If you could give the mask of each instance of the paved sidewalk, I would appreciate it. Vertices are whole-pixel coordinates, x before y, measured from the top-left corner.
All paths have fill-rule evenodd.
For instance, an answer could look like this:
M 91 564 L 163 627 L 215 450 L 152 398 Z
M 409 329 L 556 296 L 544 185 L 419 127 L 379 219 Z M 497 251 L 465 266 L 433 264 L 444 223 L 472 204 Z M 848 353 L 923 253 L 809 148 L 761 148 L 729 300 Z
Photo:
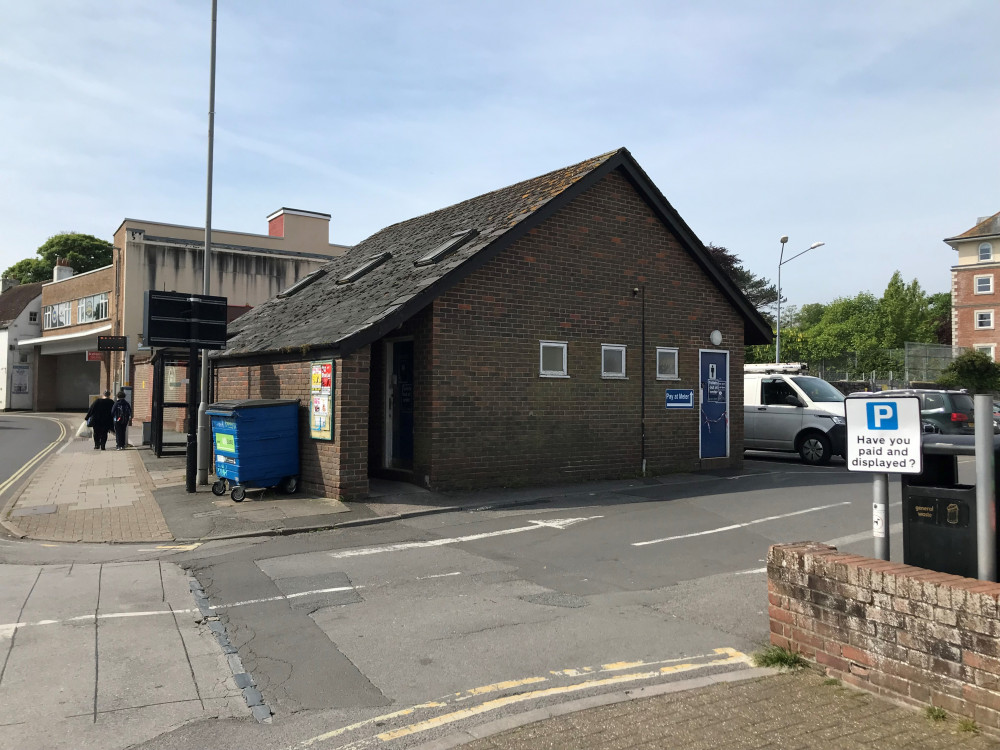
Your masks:
M 94 450 L 91 438 L 73 438 L 38 467 L 14 504 L 9 504 L 3 514 L 4 525 L 14 534 L 42 540 L 92 542 L 145 542 L 168 541 L 174 538 L 153 495 L 154 486 L 136 450 L 115 451 L 113 446 L 105 451 Z
M 905 748 L 931 750 L 1000 748 L 1000 741 L 973 731 L 963 731 L 954 716 L 935 722 L 922 711 L 896 705 L 828 679 L 808 669 L 742 681 L 720 682 L 704 687 L 677 691 L 678 686 L 664 694 L 636 700 L 621 693 L 615 703 L 573 711 L 579 704 L 565 704 L 539 712 L 539 720 L 510 729 L 503 726 L 529 717 L 506 719 L 478 728 L 477 734 L 487 735 L 474 741 L 471 735 L 455 734 L 416 750 L 442 750 L 458 746 L 466 750 L 594 750 L 682 748 L 686 750 L 717 750 L 721 748 L 768 748 L 794 750 L 893 750 Z M 596 701 L 608 700 L 609 696 L 599 696 Z

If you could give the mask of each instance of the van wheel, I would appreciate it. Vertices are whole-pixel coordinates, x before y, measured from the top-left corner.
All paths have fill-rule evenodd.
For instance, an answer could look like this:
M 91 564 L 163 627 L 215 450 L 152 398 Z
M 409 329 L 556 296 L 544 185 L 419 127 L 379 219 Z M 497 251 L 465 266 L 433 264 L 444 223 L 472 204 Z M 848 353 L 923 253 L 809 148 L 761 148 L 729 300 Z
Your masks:
M 831 458 L 831 445 L 829 439 L 824 435 L 818 432 L 805 435 L 799 442 L 798 451 L 803 462 L 812 465 L 824 465 L 829 463 Z

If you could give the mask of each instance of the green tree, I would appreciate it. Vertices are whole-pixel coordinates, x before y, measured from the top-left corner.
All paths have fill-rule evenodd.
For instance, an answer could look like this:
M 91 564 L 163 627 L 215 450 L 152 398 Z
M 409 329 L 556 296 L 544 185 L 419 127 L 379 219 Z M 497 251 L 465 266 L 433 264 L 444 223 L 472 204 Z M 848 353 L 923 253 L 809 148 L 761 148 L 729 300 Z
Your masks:
M 112 261 L 113 244 L 91 235 L 76 233 L 61 233 L 51 237 L 37 249 L 38 258 L 27 258 L 16 263 L 2 273 L 5 278 L 17 278 L 22 284 L 43 281 L 50 281 L 57 258 L 63 258 L 79 274 L 109 265 Z
M 935 324 L 931 317 L 931 311 L 927 296 L 916 279 L 907 284 L 903 281 L 901 273 L 897 270 L 893 275 L 880 301 L 880 312 L 884 319 L 882 347 L 893 349 L 902 348 L 906 341 L 928 343 L 936 340 Z
M 773 316 L 766 312 L 767 308 L 775 305 L 778 297 L 776 285 L 765 278 L 757 276 L 745 268 L 737 256 L 726 248 L 709 243 L 705 247 L 711 257 L 730 277 L 759 312 L 773 324 Z
M 937 382 L 944 387 L 955 388 L 965 388 L 974 393 L 986 393 L 1000 391 L 1000 364 L 993 361 L 991 357 L 984 353 L 972 350 L 965 352 L 954 359 L 943 371 Z
M 932 342 L 948 345 L 952 345 L 952 302 L 950 293 L 943 292 L 931 295 L 928 299 L 930 320 L 930 326 L 934 332 Z

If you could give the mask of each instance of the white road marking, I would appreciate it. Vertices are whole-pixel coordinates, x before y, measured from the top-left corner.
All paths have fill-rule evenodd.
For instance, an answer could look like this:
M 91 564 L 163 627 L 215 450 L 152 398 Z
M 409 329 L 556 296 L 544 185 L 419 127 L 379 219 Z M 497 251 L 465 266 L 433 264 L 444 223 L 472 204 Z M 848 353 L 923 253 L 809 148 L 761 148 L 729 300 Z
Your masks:
M 573 524 L 594 519 L 603 518 L 602 514 L 588 517 L 546 520 L 533 520 L 528 522 L 533 525 L 492 532 L 488 532 L 460 537 L 435 539 L 427 541 L 390 544 L 378 546 L 345 550 L 338 552 L 330 553 L 331 557 L 338 559 L 383 553 L 444 546 L 506 535 L 516 534 L 541 528 L 553 528 L 562 530 Z
M 742 523 L 692 533 L 633 543 L 632 546 L 642 546 L 720 533 L 767 522 L 819 511 L 851 504 L 848 500 L 844 502 L 829 504 L 778 515 L 766 517 Z
M 62 619 L 42 620 L 31 622 L 24 622 L 0 624 L 0 638 L 9 637 L 18 628 L 100 620 L 106 620 L 194 613 L 198 611 L 195 607 L 180 609 L 154 610 L 134 612 L 123 612 L 81 615 Z M 210 606 L 207 608 L 213 611 L 242 606 L 288 600 L 319 594 L 358 590 L 363 586 L 342 586 L 301 592 Z
M 463 574 L 457 571 L 455 572 L 417 577 L 416 580 L 424 580 L 440 578 L 456 576 L 462 575 Z
M 761 568 L 739 571 L 734 573 L 734 575 L 745 575 L 761 573 L 766 573 L 767 569 L 765 566 Z
M 835 547 L 873 539 L 873 533 L 871 529 L 866 531 L 829 540 L 824 543 Z M 889 530 L 890 534 L 902 534 L 903 525 L 901 522 L 890 525 Z
M 67 431 L 65 425 L 57 419 L 49 417 L 42 417 L 35 415 L 4 415 L 8 417 L 42 419 L 56 423 L 60 428 L 60 432 L 59 437 L 40 451 L 5 481 L 0 484 L 0 496 L 15 483 L 20 478 L 26 474 L 60 443 L 67 436 Z M 60 450 L 64 449 L 71 443 L 68 441 Z

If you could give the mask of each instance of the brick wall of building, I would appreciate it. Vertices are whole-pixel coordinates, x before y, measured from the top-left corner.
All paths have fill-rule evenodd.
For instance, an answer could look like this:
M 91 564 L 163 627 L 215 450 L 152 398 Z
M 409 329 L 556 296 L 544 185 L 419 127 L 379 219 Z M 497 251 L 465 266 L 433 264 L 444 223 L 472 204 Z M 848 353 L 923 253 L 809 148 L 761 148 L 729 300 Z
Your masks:
M 313 439 L 310 433 L 308 407 L 310 403 L 311 361 L 283 362 L 262 360 L 253 364 L 216 366 L 214 373 L 214 391 L 216 401 L 247 399 L 299 399 L 301 404 L 299 426 L 300 464 L 300 485 L 304 491 L 348 499 L 362 497 L 368 494 L 368 442 L 369 351 L 367 346 L 345 359 L 335 359 L 334 418 L 334 439 L 330 441 Z
M 1000 282 L 1000 264 L 968 265 L 952 270 L 953 318 L 953 341 L 956 346 L 967 347 L 974 347 L 978 345 L 996 345 L 1000 340 L 1000 291 L 997 286 Z M 993 327 L 989 329 L 976 329 L 976 315 L 977 311 L 993 311 Z M 992 292 L 985 294 L 975 294 L 975 280 L 977 276 L 992 276 Z M 996 352 L 994 356 L 1000 356 L 1000 352 Z
M 73 302 L 71 315 L 72 325 L 43 332 L 43 335 L 63 335 L 69 333 L 74 333 L 108 325 L 114 317 L 112 295 L 114 283 L 114 267 L 109 267 L 66 279 L 57 283 L 45 285 L 42 290 L 43 320 L 45 306 L 68 301 Z M 107 319 L 86 324 L 78 324 L 76 300 L 100 293 L 109 293 L 109 307 Z
M 699 410 L 665 410 L 665 388 L 698 389 L 699 348 L 713 349 L 708 337 L 714 328 L 724 333 L 722 348 L 730 350 L 730 390 L 731 466 L 742 462 L 742 406 L 743 320 L 622 176 L 614 172 L 433 303 L 433 318 L 425 340 L 430 349 L 416 355 L 429 381 L 429 390 L 417 389 L 417 451 L 430 447 L 430 485 L 448 488 L 584 480 L 593 477 L 635 476 L 641 471 L 641 298 L 632 295 L 634 287 L 645 287 L 646 353 L 646 456 L 650 473 L 699 469 Z M 539 340 L 568 341 L 568 379 L 539 377 Z M 601 344 L 626 344 L 626 380 L 601 378 Z M 655 347 L 678 347 L 680 380 L 656 380 Z M 420 440 L 421 398 L 428 418 L 426 438 Z
M 771 546 L 768 556 L 768 589 L 771 642 L 818 662 L 830 675 L 852 685 L 917 706 L 937 706 L 995 729 L 1000 728 L 1000 624 L 998 617 L 999 584 L 938 573 L 906 565 L 840 553 L 833 547 L 813 542 Z

